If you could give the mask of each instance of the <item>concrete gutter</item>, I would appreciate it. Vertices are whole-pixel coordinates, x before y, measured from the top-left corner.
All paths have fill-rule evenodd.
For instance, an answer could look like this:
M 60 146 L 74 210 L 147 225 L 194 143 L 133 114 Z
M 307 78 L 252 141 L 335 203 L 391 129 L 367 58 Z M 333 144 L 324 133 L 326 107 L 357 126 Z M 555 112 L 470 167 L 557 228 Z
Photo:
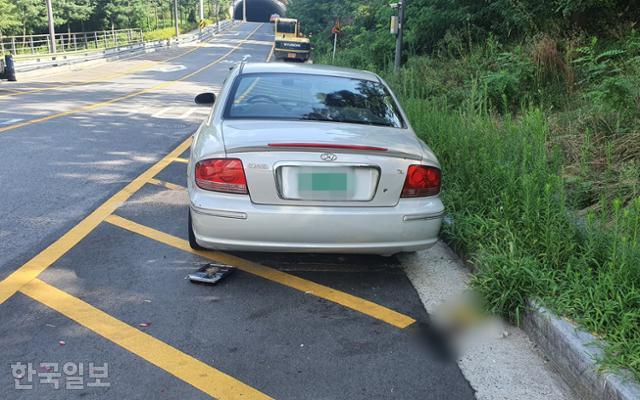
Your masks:
M 544 351 L 564 380 L 583 400 L 640 400 L 640 386 L 628 372 L 612 373 L 599 371 L 595 362 L 603 357 L 603 347 L 604 343 L 592 335 L 579 329 L 576 325 L 560 318 L 535 302 L 529 302 L 530 307 L 523 319 L 522 328 L 533 341 Z
M 151 41 L 130 45 L 122 46 L 91 52 L 67 54 L 62 53 L 55 56 L 49 55 L 26 60 L 16 59 L 15 62 L 17 72 L 25 72 L 45 68 L 57 67 L 98 60 L 116 60 L 125 57 L 144 52 L 144 53 L 153 52 L 163 48 L 178 46 L 189 43 L 208 40 L 216 34 L 215 25 L 211 25 L 201 32 L 197 31 L 190 32 L 182 35 L 176 39 Z M 220 33 L 232 26 L 231 20 L 220 21 Z

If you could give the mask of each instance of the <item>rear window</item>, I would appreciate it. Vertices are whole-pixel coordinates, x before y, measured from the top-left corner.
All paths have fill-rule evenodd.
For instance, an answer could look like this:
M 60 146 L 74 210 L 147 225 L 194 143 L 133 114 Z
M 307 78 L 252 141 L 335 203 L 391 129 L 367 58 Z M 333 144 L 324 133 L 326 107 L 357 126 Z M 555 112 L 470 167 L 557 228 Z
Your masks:
M 296 23 L 292 22 L 278 22 L 277 25 L 277 32 L 279 33 L 283 33 L 292 34 L 296 33 Z
M 400 128 L 404 126 L 397 105 L 384 85 L 378 82 L 366 80 L 339 77 L 303 74 L 248 74 L 239 76 L 235 82 L 225 112 L 225 119 L 272 119 L 327 121 L 395 127 Z

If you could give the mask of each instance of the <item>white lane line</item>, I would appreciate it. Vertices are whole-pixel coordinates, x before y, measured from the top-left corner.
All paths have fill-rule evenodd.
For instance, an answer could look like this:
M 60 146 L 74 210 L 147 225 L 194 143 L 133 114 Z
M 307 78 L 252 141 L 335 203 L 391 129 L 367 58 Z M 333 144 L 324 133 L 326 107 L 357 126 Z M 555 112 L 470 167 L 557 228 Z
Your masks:
M 160 72 L 174 72 L 188 69 L 185 65 L 179 64 L 177 65 L 159 65 L 148 69 L 149 71 Z
M 5 119 L 0 118 L 0 125 L 10 125 L 19 122 L 24 120 L 20 118 L 9 119 L 3 120 Z
M 190 108 L 186 110 L 182 115 L 177 118 L 180 119 L 185 119 L 189 117 L 189 116 L 197 110 L 197 108 L 193 107 Z
M 165 107 L 154 114 L 153 113 L 152 118 L 162 118 L 162 115 L 171 110 L 171 107 Z

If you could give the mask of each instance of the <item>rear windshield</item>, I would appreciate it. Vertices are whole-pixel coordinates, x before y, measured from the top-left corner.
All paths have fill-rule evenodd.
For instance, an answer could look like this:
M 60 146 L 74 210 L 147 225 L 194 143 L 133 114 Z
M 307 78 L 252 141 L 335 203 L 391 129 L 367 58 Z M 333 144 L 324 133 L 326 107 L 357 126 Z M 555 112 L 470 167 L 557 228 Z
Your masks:
M 328 121 L 393 127 L 402 128 L 403 124 L 397 106 L 385 86 L 378 82 L 366 80 L 339 77 L 303 74 L 246 74 L 237 78 L 225 111 L 225 119 L 274 119 L 297 120 Z
M 287 33 L 292 34 L 296 33 L 296 23 L 292 22 L 278 22 L 277 25 L 277 32 L 280 33 Z

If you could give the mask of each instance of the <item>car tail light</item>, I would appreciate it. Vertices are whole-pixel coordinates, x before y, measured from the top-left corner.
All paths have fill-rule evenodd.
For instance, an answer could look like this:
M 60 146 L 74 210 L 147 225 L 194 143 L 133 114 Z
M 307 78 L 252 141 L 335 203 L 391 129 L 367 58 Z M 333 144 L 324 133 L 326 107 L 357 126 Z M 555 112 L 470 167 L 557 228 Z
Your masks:
M 248 194 L 246 178 L 241 160 L 237 159 L 228 159 L 210 159 L 199 161 L 195 167 L 195 180 L 198 187 L 205 190 L 229 193 L 242 194 Z
M 435 167 L 420 165 L 411 165 L 408 169 L 407 174 L 401 196 L 402 198 L 419 197 L 424 197 L 437 195 L 440 191 L 441 181 L 441 170 Z

